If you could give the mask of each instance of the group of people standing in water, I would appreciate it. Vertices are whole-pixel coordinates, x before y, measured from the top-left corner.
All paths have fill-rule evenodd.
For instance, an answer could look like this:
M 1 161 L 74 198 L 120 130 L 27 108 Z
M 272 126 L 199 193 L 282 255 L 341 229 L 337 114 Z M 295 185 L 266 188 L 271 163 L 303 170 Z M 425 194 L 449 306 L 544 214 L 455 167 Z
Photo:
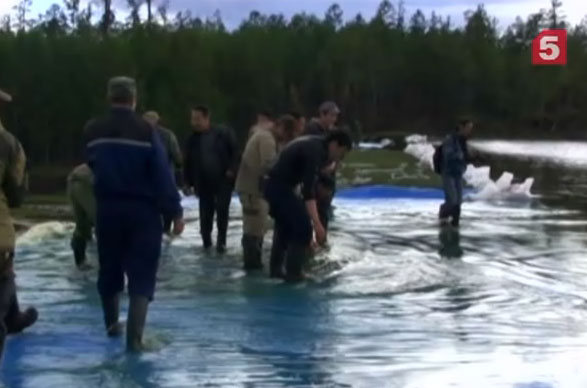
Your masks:
M 104 116 L 91 120 L 84 129 L 85 162 L 68 175 L 67 190 L 75 216 L 76 225 L 71 242 L 76 264 L 81 269 L 87 268 L 86 247 L 95 232 L 98 250 L 98 289 L 101 299 L 105 329 L 108 336 L 117 337 L 124 333 L 119 318 L 120 296 L 128 279 L 129 306 L 126 333 L 128 351 L 139 351 L 143 348 L 142 337 L 149 305 L 154 295 L 163 234 L 181 235 L 185 227 L 179 191 L 199 197 L 200 229 L 203 248 L 208 251 L 213 246 L 212 233 L 215 216 L 217 225 L 216 252 L 225 253 L 230 204 L 233 191 L 237 192 L 242 205 L 243 221 L 243 269 L 253 271 L 263 269 L 263 243 L 271 217 L 275 223 L 268 271 L 270 276 L 294 283 L 304 280 L 304 266 L 315 247 L 326 244 L 332 200 L 336 189 L 336 170 L 353 145 L 349 133 L 335 127 L 340 111 L 334 102 L 325 102 L 318 108 L 318 116 L 307 123 L 302 115 L 294 112 L 275 117 L 269 112 L 261 111 L 251 129 L 243 153 L 239 152 L 235 135 L 230 128 L 212 124 L 210 110 L 201 104 L 191 108 L 191 124 L 193 129 L 182 152 L 173 132 L 161 126 L 158 114 L 152 111 L 140 115 L 136 114 L 137 90 L 135 80 L 127 77 L 115 77 L 108 82 L 107 93 L 110 109 Z M 15 238 L 11 223 L 5 220 L 9 207 L 17 206 L 25 190 L 24 152 L 17 140 L 0 126 L 0 180 L 3 196 L 0 201 L 0 266 L 3 276 L 0 280 L 0 352 L 6 334 L 22 330 L 36 321 L 38 315 L 35 308 L 20 312 L 17 302 L 12 266 Z M 444 152 L 443 164 L 447 170 L 443 175 L 447 199 L 439 217 L 458 219 L 462 194 L 454 167 L 461 161 L 466 161 L 466 145 L 460 138 L 470 132 L 469 124 L 465 123 L 468 129 L 459 132 L 453 150 Z
M 127 77 L 114 77 L 108 83 L 108 98 L 112 108 L 105 116 L 89 122 L 85 129 L 86 162 L 73 170 L 68 178 L 68 191 L 77 224 L 71 242 L 77 267 L 81 269 L 88 267 L 85 250 L 94 227 L 97 241 L 99 265 L 98 290 L 101 297 L 106 331 L 111 337 L 122 334 L 118 316 L 120 295 L 124 288 L 124 276 L 128 277 L 128 288 L 130 303 L 127 325 L 127 349 L 140 351 L 143 330 L 149 303 L 153 297 L 163 234 L 180 235 L 184 229 L 183 212 L 178 188 L 187 196 L 194 195 L 199 198 L 200 232 L 204 251 L 213 247 L 212 232 L 215 218 L 217 229 L 215 247 L 220 255 L 226 250 L 229 209 L 233 192 L 237 192 L 243 211 L 243 268 L 248 271 L 262 270 L 263 243 L 271 218 L 275 221 L 269 272 L 272 277 L 298 283 L 304 279 L 303 267 L 314 247 L 325 244 L 337 166 L 352 147 L 351 135 L 334 127 L 340 112 L 335 102 L 327 102 L 320 105 L 318 117 L 306 124 L 302 115 L 292 112 L 275 117 L 269 112 L 261 111 L 251 129 L 243 153 L 239 150 L 234 132 L 228 127 L 212 124 L 210 109 L 202 104 L 191 107 L 191 132 L 181 153 L 175 134 L 160 125 L 157 113 L 151 111 L 139 116 L 135 111 L 137 96 L 135 80 Z

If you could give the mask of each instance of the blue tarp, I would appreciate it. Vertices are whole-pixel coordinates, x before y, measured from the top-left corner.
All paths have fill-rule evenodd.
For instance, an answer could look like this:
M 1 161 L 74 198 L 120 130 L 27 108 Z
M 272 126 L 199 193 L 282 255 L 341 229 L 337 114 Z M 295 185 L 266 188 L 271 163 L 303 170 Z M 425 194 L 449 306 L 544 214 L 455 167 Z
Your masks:
M 336 194 L 336 198 L 349 199 L 389 199 L 398 198 L 421 199 L 443 199 L 444 197 L 443 191 L 439 189 L 429 188 L 422 188 L 406 187 L 386 185 L 372 185 L 370 186 L 363 186 L 340 189 Z

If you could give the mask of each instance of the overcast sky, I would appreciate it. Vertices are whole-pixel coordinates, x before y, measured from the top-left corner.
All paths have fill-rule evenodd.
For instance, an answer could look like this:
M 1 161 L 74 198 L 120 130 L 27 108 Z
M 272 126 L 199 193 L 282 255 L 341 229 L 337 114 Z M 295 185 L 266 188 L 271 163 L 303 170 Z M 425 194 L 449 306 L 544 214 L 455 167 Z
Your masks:
M 282 13 L 289 16 L 297 12 L 304 11 L 322 16 L 327 8 L 333 3 L 337 2 L 343 9 L 345 18 L 350 18 L 360 12 L 367 18 L 371 17 L 381 0 L 341 0 L 337 1 L 329 0 L 170 0 L 170 8 L 173 14 L 178 11 L 189 9 L 193 14 L 204 18 L 212 15 L 216 10 L 220 10 L 224 23 L 230 27 L 236 27 L 251 11 L 256 10 L 266 13 Z M 466 10 L 475 8 L 477 4 L 484 3 L 490 15 L 498 18 L 500 27 L 506 26 L 515 20 L 516 16 L 521 16 L 525 19 L 530 14 L 544 8 L 549 8 L 550 0 L 403 0 L 409 15 L 417 9 L 422 9 L 428 16 L 432 11 L 445 16 L 450 16 L 454 22 L 460 24 L 463 20 L 463 14 Z M 572 24 L 578 24 L 587 13 L 587 0 L 563 0 L 563 12 Z M 61 0 L 33 0 L 33 16 L 42 13 L 53 3 L 61 3 Z M 0 15 L 12 12 L 12 7 L 20 0 L 0 0 Z M 114 0 L 115 3 L 124 4 L 126 0 Z M 153 0 L 155 4 L 164 0 Z

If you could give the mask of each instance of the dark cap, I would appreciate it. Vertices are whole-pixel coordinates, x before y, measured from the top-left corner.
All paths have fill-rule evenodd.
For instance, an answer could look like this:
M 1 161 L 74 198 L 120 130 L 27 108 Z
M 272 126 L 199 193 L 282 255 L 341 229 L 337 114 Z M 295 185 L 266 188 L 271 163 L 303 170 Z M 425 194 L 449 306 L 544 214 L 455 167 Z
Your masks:
M 0 101 L 9 102 L 13 101 L 12 100 L 12 96 L 9 94 L 0 89 Z
M 123 76 L 118 76 L 110 79 L 108 83 L 108 92 L 107 90 L 108 97 L 111 102 L 122 103 L 128 103 L 132 101 L 136 96 L 136 83 L 134 79 L 129 77 Z
M 335 102 L 330 101 L 326 101 L 321 104 L 319 108 L 319 112 L 322 113 L 327 113 L 334 112 L 338 114 L 340 113 L 340 110 L 338 106 Z

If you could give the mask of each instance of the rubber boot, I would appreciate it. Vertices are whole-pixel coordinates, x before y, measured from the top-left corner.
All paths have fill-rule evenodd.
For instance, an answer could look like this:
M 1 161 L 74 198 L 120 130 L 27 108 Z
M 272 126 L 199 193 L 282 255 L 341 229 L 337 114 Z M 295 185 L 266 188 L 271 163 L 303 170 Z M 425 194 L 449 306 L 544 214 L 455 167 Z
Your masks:
M 244 235 L 242 239 L 243 250 L 244 268 L 246 270 L 259 270 L 263 268 L 261 257 L 262 257 L 262 240 L 256 236 L 248 235 Z
M 73 237 L 71 241 L 71 247 L 73 251 L 74 255 L 75 263 L 78 268 L 82 268 L 86 263 L 86 247 L 87 243 L 85 239 Z
M 451 225 L 454 227 L 459 227 L 460 223 L 461 209 L 461 205 L 455 205 L 452 212 L 452 218 Z
M 217 253 L 222 254 L 226 252 L 226 235 L 221 233 L 219 230 L 218 234 L 216 248 Z
M 8 334 L 16 334 L 20 333 L 30 326 L 34 325 L 38 319 L 38 312 L 35 307 L 30 307 L 23 312 L 19 312 L 14 320 L 11 325 L 6 327 Z
M 308 259 L 308 251 L 307 247 L 297 244 L 292 244 L 287 248 L 286 265 L 286 270 L 285 281 L 289 283 L 296 283 L 300 282 L 304 280 L 303 270 L 304 266 Z
M 278 233 L 274 231 L 273 239 L 270 257 L 270 278 L 285 278 L 284 267 L 285 258 L 286 252 L 287 247 L 284 247 L 283 242 Z
M 117 295 L 110 298 L 102 298 L 102 302 L 104 321 L 108 337 L 119 337 L 122 333 L 122 327 L 119 321 L 119 296 Z
M 141 296 L 131 296 L 130 299 L 127 323 L 127 351 L 132 352 L 139 352 L 143 350 L 143 342 L 142 344 L 143 335 L 149 303 L 148 298 Z
M 203 244 L 205 250 L 207 250 L 211 248 L 212 246 L 212 238 L 209 236 L 202 236 Z
M 2 363 L 2 358 L 4 349 L 5 341 L 7 334 L 7 330 L 3 322 L 0 322 L 0 366 Z

